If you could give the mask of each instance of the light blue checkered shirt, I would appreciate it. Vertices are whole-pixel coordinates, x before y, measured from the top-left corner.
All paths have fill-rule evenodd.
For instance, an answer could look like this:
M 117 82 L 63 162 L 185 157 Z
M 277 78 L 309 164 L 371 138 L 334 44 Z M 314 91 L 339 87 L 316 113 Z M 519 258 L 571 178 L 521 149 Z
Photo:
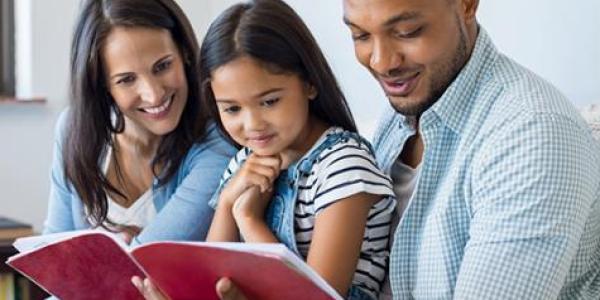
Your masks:
M 600 145 L 593 138 L 587 125 L 563 95 L 548 83 L 498 52 L 484 30 L 480 28 L 478 39 L 470 61 L 438 102 L 421 116 L 420 127 L 425 146 L 421 177 L 397 229 L 391 255 L 390 276 L 394 299 L 593 299 L 600 300 Z M 375 136 L 375 146 L 379 163 L 388 174 L 404 143 L 414 130 L 405 119 L 390 108 L 384 116 Z

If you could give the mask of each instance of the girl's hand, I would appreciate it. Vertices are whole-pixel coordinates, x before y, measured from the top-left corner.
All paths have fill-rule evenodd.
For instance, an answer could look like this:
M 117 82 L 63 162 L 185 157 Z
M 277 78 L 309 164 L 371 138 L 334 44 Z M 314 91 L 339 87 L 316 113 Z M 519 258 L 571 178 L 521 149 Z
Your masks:
M 259 156 L 253 153 L 252 152 L 240 169 L 228 183 L 223 190 L 219 199 L 220 204 L 229 204 L 232 206 L 239 197 L 247 190 L 251 187 L 258 186 L 261 193 L 266 193 L 272 189 L 272 184 L 279 174 L 281 166 L 281 159 L 279 155 L 273 156 Z
M 130 279 L 132 283 L 144 297 L 145 299 L 150 300 L 170 300 L 170 298 L 162 294 L 162 292 L 147 278 L 143 279 L 143 281 L 140 277 L 134 276 Z
M 267 206 L 271 199 L 272 192 L 262 193 L 257 186 L 253 186 L 242 193 L 235 202 L 232 208 L 232 212 L 238 226 L 242 226 L 245 220 L 262 221 L 264 218 L 264 213 Z

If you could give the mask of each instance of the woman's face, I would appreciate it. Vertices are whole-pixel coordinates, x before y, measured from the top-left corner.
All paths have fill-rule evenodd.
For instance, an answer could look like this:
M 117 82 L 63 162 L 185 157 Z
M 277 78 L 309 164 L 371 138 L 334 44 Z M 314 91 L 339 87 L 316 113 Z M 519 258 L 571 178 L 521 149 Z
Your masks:
M 188 85 L 185 74 L 182 56 L 169 31 L 164 29 L 157 29 L 141 27 L 115 27 L 107 37 L 101 51 L 102 61 L 108 89 L 126 120 L 126 130 L 134 129 L 140 134 L 151 136 L 162 136 L 174 130 L 178 125 L 188 97 Z

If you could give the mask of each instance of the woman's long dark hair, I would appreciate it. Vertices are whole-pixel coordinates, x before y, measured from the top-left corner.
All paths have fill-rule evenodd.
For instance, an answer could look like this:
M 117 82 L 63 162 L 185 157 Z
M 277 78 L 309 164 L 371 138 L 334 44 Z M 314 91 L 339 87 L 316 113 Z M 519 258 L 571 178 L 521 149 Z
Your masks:
M 71 77 L 70 86 L 71 98 L 68 131 L 63 152 L 65 176 L 82 200 L 94 225 L 101 225 L 106 219 L 108 210 L 107 191 L 125 197 L 125 195 L 109 183 L 101 167 L 109 149 L 113 144 L 113 134 L 123 132 L 125 124 L 124 119 L 109 91 L 102 65 L 101 51 L 104 41 L 114 27 L 142 27 L 168 30 L 182 55 L 189 92 L 187 101 L 180 121 L 176 128 L 163 138 L 153 159 L 151 167 L 162 186 L 172 179 L 193 143 L 204 140 L 208 114 L 200 108 L 197 60 L 198 43 L 190 23 L 179 6 L 172 0 L 87 0 L 82 3 L 81 10 L 75 28 L 71 50 Z M 161 173 L 156 170 L 158 165 L 166 167 Z
M 203 41 L 200 52 L 200 71 L 202 100 L 217 122 L 222 132 L 226 134 L 220 119 L 210 82 L 213 71 L 241 56 L 248 56 L 256 62 L 277 73 L 292 73 L 316 88 L 318 95 L 309 105 L 310 114 L 332 126 L 339 126 L 347 130 L 357 132 L 356 126 L 344 96 L 333 73 L 317 43 L 305 24 L 292 8 L 280 0 L 251 0 L 251 1 L 234 5 L 222 13 L 211 25 Z

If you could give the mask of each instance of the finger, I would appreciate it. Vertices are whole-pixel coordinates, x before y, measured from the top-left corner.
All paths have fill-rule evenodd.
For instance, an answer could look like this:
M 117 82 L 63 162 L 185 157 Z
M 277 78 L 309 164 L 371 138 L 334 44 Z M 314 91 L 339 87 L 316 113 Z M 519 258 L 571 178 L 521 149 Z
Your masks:
M 147 278 L 145 278 L 143 282 L 145 291 L 147 292 L 145 295 L 147 299 L 158 300 L 167 300 L 168 298 L 164 296 L 152 282 Z
M 279 170 L 273 166 L 272 165 L 268 165 L 257 163 L 252 163 L 248 165 L 247 173 L 254 173 L 259 174 L 268 178 L 270 182 L 274 182 L 274 181 L 277 177 L 279 174 Z
M 253 164 L 259 164 L 261 165 L 270 167 L 272 169 L 277 173 L 281 170 L 281 166 L 282 160 L 280 155 L 278 154 L 279 155 L 265 156 L 261 156 L 255 155 L 248 161 L 246 162 L 249 162 Z
M 221 300 L 248 300 L 239 290 L 231 280 L 227 278 L 221 278 L 217 283 L 216 287 L 217 293 Z

